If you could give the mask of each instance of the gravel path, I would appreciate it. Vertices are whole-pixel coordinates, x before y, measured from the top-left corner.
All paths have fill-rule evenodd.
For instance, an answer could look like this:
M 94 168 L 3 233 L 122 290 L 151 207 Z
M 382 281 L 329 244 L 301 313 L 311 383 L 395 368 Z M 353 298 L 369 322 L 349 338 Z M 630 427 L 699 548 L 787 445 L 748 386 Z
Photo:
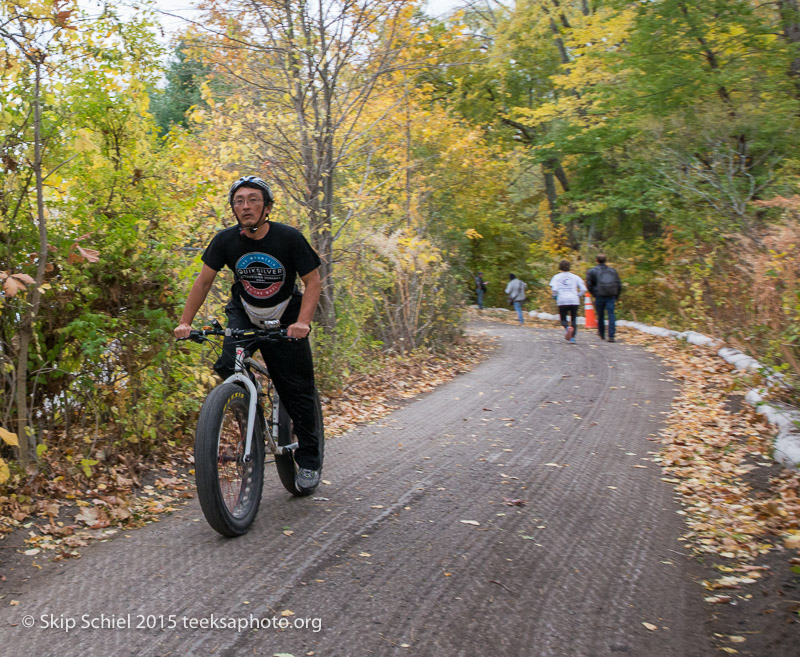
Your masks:
M 659 445 L 654 441 L 675 389 L 658 360 L 639 347 L 604 342 L 580 332 L 578 346 L 565 343 L 559 331 L 485 323 L 474 327 L 500 339 L 498 351 L 481 365 L 387 417 L 327 443 L 324 480 L 315 498 L 290 499 L 269 469 L 259 516 L 249 534 L 233 541 L 217 537 L 204 522 L 196 501 L 159 523 L 84 550 L 81 560 L 44 566 L 14 594 L 20 605 L 0 607 L 0 652 L 4 655 L 73 656 L 86 655 L 318 655 L 323 657 L 404 656 L 598 657 L 619 654 L 672 657 L 715 654 L 703 625 L 702 589 L 692 580 L 695 569 L 676 541 L 683 528 L 671 490 L 650 458 Z M 81 626 L 106 622 L 118 626 L 94 629 Z M 23 628 L 25 616 L 33 618 L 34 628 Z

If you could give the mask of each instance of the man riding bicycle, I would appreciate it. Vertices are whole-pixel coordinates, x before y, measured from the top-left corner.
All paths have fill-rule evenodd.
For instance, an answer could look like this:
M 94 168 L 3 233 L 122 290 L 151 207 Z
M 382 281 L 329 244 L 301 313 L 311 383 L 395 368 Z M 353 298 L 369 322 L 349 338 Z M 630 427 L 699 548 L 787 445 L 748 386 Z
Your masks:
M 178 325 L 173 332 L 177 338 L 188 338 L 194 317 L 204 302 L 218 272 L 226 265 L 234 272 L 231 298 L 225 309 L 229 328 L 242 329 L 263 327 L 263 322 L 278 318 L 292 340 L 277 342 L 262 341 L 258 344 L 276 390 L 293 422 L 299 445 L 294 455 L 298 469 L 294 485 L 302 492 L 312 491 L 319 484 L 322 465 L 322 426 L 317 426 L 315 381 L 312 356 L 308 338 L 311 322 L 321 293 L 320 258 L 302 234 L 294 228 L 268 219 L 275 199 L 266 181 L 254 176 L 244 176 L 232 184 L 227 198 L 239 225 L 218 231 L 202 255 L 203 266 L 190 291 Z M 213 367 L 224 380 L 234 372 L 236 341 L 226 335 L 221 355 Z M 295 284 L 298 275 L 306 286 L 302 295 Z

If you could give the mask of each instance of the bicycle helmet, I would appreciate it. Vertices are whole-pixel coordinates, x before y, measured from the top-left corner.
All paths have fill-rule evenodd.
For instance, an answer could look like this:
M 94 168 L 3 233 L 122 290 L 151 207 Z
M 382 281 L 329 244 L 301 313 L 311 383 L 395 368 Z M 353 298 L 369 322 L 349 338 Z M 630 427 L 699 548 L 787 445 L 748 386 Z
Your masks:
M 267 182 L 256 176 L 250 175 L 241 177 L 232 184 L 229 191 L 229 203 L 233 209 L 233 197 L 235 192 L 242 187 L 251 187 L 261 189 L 264 196 L 265 206 L 274 202 L 274 196 Z
M 254 226 L 248 228 L 240 227 L 240 235 L 244 236 L 247 232 L 256 233 L 260 227 L 264 223 L 269 220 L 269 215 L 268 208 L 274 201 L 274 196 L 268 184 L 262 179 L 253 175 L 241 177 L 231 185 L 229 192 L 229 203 L 235 217 L 239 220 L 234 207 L 233 200 L 234 195 L 237 190 L 243 187 L 261 189 L 264 200 L 264 208 L 262 216 Z

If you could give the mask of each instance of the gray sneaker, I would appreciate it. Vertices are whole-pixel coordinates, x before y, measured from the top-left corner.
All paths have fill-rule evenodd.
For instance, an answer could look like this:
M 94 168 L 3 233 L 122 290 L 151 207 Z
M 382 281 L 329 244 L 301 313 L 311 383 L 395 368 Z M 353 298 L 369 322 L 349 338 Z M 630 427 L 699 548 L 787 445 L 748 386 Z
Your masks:
M 295 478 L 295 485 L 298 490 L 302 492 L 314 490 L 319 484 L 320 480 L 320 471 L 306 468 L 299 468 Z

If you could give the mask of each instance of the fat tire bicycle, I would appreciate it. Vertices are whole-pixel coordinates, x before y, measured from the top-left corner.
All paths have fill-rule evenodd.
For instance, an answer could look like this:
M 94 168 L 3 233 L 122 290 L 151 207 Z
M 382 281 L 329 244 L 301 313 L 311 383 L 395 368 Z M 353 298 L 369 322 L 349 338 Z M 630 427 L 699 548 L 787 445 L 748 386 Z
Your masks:
M 260 329 L 225 329 L 215 320 L 211 326 L 192 331 L 187 339 L 199 343 L 207 342 L 218 343 L 207 336 L 229 336 L 241 342 L 236 348 L 234 373 L 211 390 L 202 405 L 196 430 L 194 449 L 196 486 L 203 514 L 211 527 L 223 536 L 236 537 L 247 532 L 254 520 L 260 504 L 264 479 L 265 451 L 273 455 L 280 481 L 288 492 L 297 497 L 310 495 L 314 489 L 298 489 L 295 484 L 296 465 L 293 454 L 298 445 L 292 421 L 285 406 L 275 390 L 266 368 L 249 355 L 257 343 L 264 340 L 274 342 L 290 339 L 277 320 Z M 315 392 L 317 423 L 321 434 L 320 457 L 324 448 L 324 433 L 319 395 Z M 267 378 L 266 388 L 254 372 Z

